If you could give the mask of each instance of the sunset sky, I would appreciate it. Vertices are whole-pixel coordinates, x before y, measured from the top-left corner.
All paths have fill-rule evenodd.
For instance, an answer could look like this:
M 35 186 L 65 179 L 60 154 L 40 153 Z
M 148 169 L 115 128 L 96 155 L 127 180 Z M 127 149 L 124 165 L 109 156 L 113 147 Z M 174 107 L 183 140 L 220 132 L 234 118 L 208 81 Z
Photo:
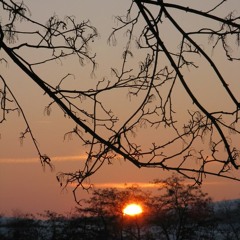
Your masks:
M 47 167 L 43 169 L 40 163 L 35 149 L 31 141 L 28 137 L 21 143 L 19 139 L 20 133 L 25 130 L 23 119 L 16 113 L 10 114 L 7 120 L 0 125 L 0 214 L 8 215 L 16 211 L 27 213 L 37 213 L 50 210 L 62 213 L 68 212 L 76 206 L 72 192 L 73 186 L 62 189 L 56 179 L 56 174 L 63 171 L 68 172 L 76 170 L 83 166 L 86 155 L 86 151 L 77 138 L 73 137 L 64 139 L 64 134 L 74 127 L 68 118 L 63 118 L 61 110 L 54 108 L 49 117 L 44 112 L 44 108 L 49 102 L 48 96 L 43 96 L 43 92 L 20 71 L 13 63 L 9 62 L 8 66 L 0 65 L 0 71 L 8 80 L 28 118 L 41 150 L 51 157 L 54 166 L 53 171 Z M 78 20 L 90 19 L 91 23 L 97 28 L 100 35 L 99 40 L 93 44 L 93 51 L 97 52 L 99 65 L 93 78 L 83 71 L 81 77 L 89 79 L 87 84 L 94 84 L 95 78 L 106 76 L 111 76 L 110 67 L 120 65 L 119 58 L 121 54 L 123 44 L 120 40 L 116 47 L 107 45 L 107 39 L 116 23 L 114 16 L 125 14 L 131 1 L 127 0 L 102 1 L 96 0 L 91 1 L 83 0 L 54 0 L 48 1 L 24 0 L 30 10 L 32 18 L 43 23 L 53 14 L 63 17 L 69 15 L 75 15 Z M 107 164 L 89 179 L 97 187 L 117 187 L 121 188 L 133 184 L 137 184 L 145 189 L 154 190 L 154 186 L 149 183 L 156 178 L 161 179 L 170 176 L 171 172 L 164 171 L 157 169 L 139 169 L 122 159 L 118 159 L 112 164 Z M 207 176 L 202 185 L 203 189 L 216 201 L 227 199 L 240 198 L 240 183 L 225 179 L 211 176 Z M 239 63 L 227 63 L 219 61 L 219 66 L 227 69 L 226 75 L 231 81 L 234 93 L 238 93 L 238 100 L 240 90 Z M 54 79 L 61 78 L 65 73 L 79 68 L 78 64 L 74 62 L 65 64 L 61 69 L 42 68 L 41 76 Z M 118 101 L 117 96 L 109 95 L 109 102 L 119 109 L 119 114 L 123 116 L 128 114 L 128 109 L 122 107 L 126 104 L 126 100 Z M 202 85 L 195 81 L 192 86 L 197 93 L 202 92 L 210 96 L 213 88 L 218 92 L 218 87 Z M 225 99 L 213 99 L 209 100 L 202 95 L 203 101 L 211 107 L 217 104 L 224 108 L 229 102 Z M 231 0 L 228 8 L 240 13 L 240 5 L 239 0 Z M 141 142 L 148 144 L 148 137 L 155 132 L 147 132 L 142 137 Z M 200 76 L 193 76 L 197 79 L 209 77 L 207 70 Z M 88 194 L 79 189 L 79 197 L 87 198 Z M 184 98 L 178 103 L 179 108 L 186 103 Z M 232 140 L 236 142 L 240 142 L 239 136 L 234 136 Z M 27 51 L 26 56 L 34 57 Z M 227 8 L 218 10 L 226 12 Z M 212 1 L 212 5 L 218 1 Z M 219 94 L 221 94 L 221 90 L 219 86 Z M 240 173 L 234 173 L 239 177 Z M 170 39 L 175 37 L 170 35 Z M 177 94 L 181 95 L 181 90 Z M 207 3 L 209 1 L 201 1 Z

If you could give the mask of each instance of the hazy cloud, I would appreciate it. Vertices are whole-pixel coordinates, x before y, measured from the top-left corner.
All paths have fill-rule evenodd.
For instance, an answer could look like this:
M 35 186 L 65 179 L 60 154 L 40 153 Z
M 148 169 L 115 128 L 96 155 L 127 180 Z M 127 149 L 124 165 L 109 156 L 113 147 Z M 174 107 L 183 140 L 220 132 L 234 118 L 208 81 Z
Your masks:
M 39 158 L 35 157 L 25 157 L 27 158 L 21 157 L 22 158 L 16 157 L 18 158 L 4 158 L 0 159 L 0 164 L 2 163 L 6 164 L 7 163 L 39 163 Z M 63 156 L 57 156 L 51 157 L 51 159 L 53 162 L 54 164 L 54 161 L 74 161 L 85 160 L 87 157 L 87 155 L 85 154 L 81 155 L 77 155 Z

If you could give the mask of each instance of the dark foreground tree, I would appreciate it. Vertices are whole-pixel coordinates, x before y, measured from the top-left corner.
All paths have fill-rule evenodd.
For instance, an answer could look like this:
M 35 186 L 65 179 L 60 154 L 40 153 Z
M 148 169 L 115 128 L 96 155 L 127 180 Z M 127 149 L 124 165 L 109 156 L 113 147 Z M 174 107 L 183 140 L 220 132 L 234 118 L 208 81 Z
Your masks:
M 184 178 L 174 175 L 173 176 L 164 180 L 155 180 L 154 182 L 159 185 L 159 189 L 160 193 L 151 198 L 151 203 L 152 223 L 158 226 L 158 232 L 161 239 L 174 239 L 178 240 L 183 239 L 214 239 L 214 231 L 216 228 L 214 221 L 214 211 L 211 198 L 208 197 L 208 194 L 204 193 L 199 185 L 187 184 Z
M 49 115 L 54 107 L 59 107 L 63 112 L 62 117 L 67 116 L 76 126 L 65 135 L 75 134 L 86 148 L 87 154 L 84 167 L 75 172 L 58 174 L 58 179 L 67 183 L 76 182 L 78 187 L 83 186 L 86 179 L 97 171 L 106 163 L 112 163 L 118 158 L 125 159 L 138 167 L 157 168 L 177 171 L 200 183 L 205 173 L 240 180 L 232 175 L 239 166 L 239 143 L 240 129 L 239 118 L 240 104 L 238 86 L 227 70 L 230 65 L 234 71 L 239 71 L 236 64 L 240 59 L 239 49 L 240 39 L 240 17 L 235 9 L 228 13 L 224 12 L 224 6 L 238 1 L 216 1 L 215 5 L 203 6 L 201 1 L 175 3 L 161 0 L 141 0 L 129 1 L 129 8 L 125 17 L 116 17 L 118 24 L 109 37 L 109 44 L 116 44 L 122 33 L 126 33 L 121 42 L 126 42 L 122 56 L 122 64 L 120 68 L 112 68 L 112 79 L 102 78 L 89 87 L 78 87 L 84 85 L 69 86 L 67 81 L 71 76 L 71 70 L 66 69 L 66 74 L 60 79 L 50 80 L 40 73 L 43 67 L 58 68 L 57 62 L 64 64 L 67 58 L 77 62 L 81 65 L 88 63 L 92 65 L 91 74 L 93 74 L 96 64 L 96 54 L 91 52 L 90 44 L 98 39 L 98 31 L 88 21 L 76 22 L 75 18 L 70 16 L 62 20 L 55 16 L 50 17 L 46 24 L 34 20 L 25 4 L 9 0 L 1 0 L 0 45 L 1 63 L 3 67 L 9 64 L 18 66 L 50 99 L 44 111 Z M 20 103 L 20 99 L 15 98 L 14 89 L 10 89 L 8 75 L 0 74 L 1 124 L 5 121 L 10 113 L 17 111 L 24 117 L 26 128 L 21 135 L 22 140 L 29 135 L 35 145 L 42 164 L 50 164 L 51 157 L 42 153 Z M 109 98 L 112 94 L 117 95 L 118 99 L 124 99 L 124 108 L 119 110 Z M 128 115 L 123 117 L 120 113 L 127 107 Z M 143 136 L 149 136 L 147 142 L 142 141 Z M 127 97 L 133 101 L 126 104 Z
M 212 201 L 207 194 L 202 191 L 200 185 L 196 185 L 188 184 L 185 177 L 173 175 L 165 180 L 155 180 L 154 182 L 158 188 L 157 193 L 151 192 L 145 192 L 137 186 L 132 187 L 121 190 L 114 188 L 98 189 L 94 190 L 91 197 L 83 204 L 84 208 L 78 208 L 78 212 L 86 216 L 90 216 L 96 220 L 92 222 L 96 226 L 95 231 L 96 236 L 101 232 L 105 239 L 174 239 L 178 240 L 189 239 L 214 239 L 217 228 L 214 217 L 214 210 Z M 130 203 L 139 203 L 143 208 L 143 213 L 135 217 L 124 215 L 123 210 L 124 206 Z
M 121 190 L 114 188 L 97 189 L 92 192 L 92 196 L 88 199 L 84 201 L 83 207 L 77 209 L 77 213 L 78 212 L 86 216 L 89 216 L 93 218 L 93 223 L 96 227 L 91 229 L 91 233 L 95 235 L 95 239 L 98 236 L 102 236 L 102 239 L 137 239 L 138 235 L 140 235 L 140 230 L 146 229 L 147 225 L 148 217 L 149 214 L 152 214 L 147 211 L 147 203 L 150 197 L 150 193 L 142 190 L 137 186 L 133 186 L 125 189 L 126 190 Z M 141 205 L 145 211 L 140 217 L 131 217 L 123 214 L 123 210 L 125 206 L 132 203 L 136 203 Z

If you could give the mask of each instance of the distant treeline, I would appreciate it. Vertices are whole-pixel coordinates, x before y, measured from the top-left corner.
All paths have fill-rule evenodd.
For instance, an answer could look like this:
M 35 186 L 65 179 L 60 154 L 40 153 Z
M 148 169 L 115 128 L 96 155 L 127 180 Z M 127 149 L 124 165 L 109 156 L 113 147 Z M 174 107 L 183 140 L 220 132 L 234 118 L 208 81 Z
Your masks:
M 153 182 L 159 186 L 158 193 L 153 195 L 152 192 L 141 190 L 138 186 L 134 186 L 121 190 L 114 188 L 97 189 L 93 191 L 91 197 L 85 200 L 83 205 L 76 208 L 74 212 L 70 214 L 64 215 L 49 211 L 43 213 L 36 216 L 29 214 L 17 214 L 10 218 L 1 216 L 0 221 L 0 240 L 91 240 L 95 239 L 112 240 L 199 240 L 240 240 L 240 200 L 228 201 L 213 203 L 211 198 L 207 194 L 202 192 L 201 186 L 185 184 L 184 179 L 175 175 L 163 181 L 157 180 Z M 140 204 L 143 208 L 143 213 L 135 216 L 128 216 L 121 213 L 125 205 L 133 202 Z

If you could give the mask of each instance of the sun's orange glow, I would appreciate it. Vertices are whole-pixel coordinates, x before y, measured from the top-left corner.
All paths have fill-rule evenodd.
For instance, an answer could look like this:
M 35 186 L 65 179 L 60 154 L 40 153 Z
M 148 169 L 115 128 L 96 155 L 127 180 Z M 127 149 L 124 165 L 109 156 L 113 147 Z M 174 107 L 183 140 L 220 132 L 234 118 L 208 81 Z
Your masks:
M 123 213 L 127 215 L 134 216 L 142 213 L 143 211 L 142 207 L 138 204 L 133 204 L 135 203 L 131 204 L 130 204 L 126 206 L 123 210 Z

